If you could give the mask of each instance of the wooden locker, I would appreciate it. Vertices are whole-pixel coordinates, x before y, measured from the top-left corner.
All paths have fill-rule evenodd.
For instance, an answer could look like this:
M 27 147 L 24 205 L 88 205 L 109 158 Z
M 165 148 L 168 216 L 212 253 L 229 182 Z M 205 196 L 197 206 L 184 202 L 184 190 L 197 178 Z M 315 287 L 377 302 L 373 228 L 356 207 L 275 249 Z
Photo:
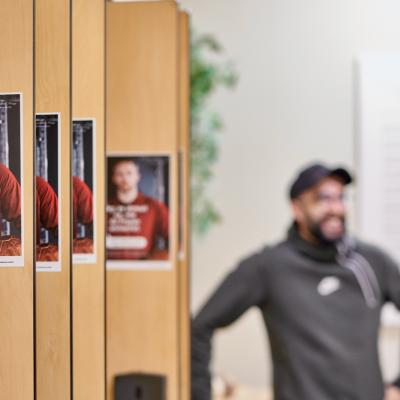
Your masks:
M 69 0 L 36 0 L 35 5 L 36 30 L 35 75 L 35 90 L 36 114 L 44 113 L 58 115 L 59 141 L 59 155 L 58 166 L 59 170 L 58 187 L 58 261 L 52 261 L 53 265 L 58 265 L 60 271 L 38 271 L 38 262 L 36 266 L 36 372 L 37 398 L 41 400 L 66 400 L 71 398 L 71 246 L 70 234 L 71 224 L 70 158 L 71 152 L 71 80 L 70 76 L 71 60 L 70 30 L 71 26 L 71 5 Z
M 0 68 L 0 100 L 1 162 L 7 169 L 2 169 L 2 173 L 9 170 L 14 177 L 14 184 L 19 187 L 21 195 L 12 200 L 14 206 L 22 200 L 22 207 L 7 216 L 14 221 L 5 222 L 7 229 L 2 226 L 0 264 L 0 392 L 3 399 L 25 400 L 34 398 L 34 323 L 33 222 L 33 139 L 34 117 L 33 103 L 34 73 L 34 21 L 32 0 L 4 0 L 1 5 L 0 22 L 1 51 Z M 12 241 L 18 250 L 9 258 L 9 253 L 4 246 Z M 5 191 L 2 185 L 1 190 L 1 202 L 5 201 L 3 195 Z M 15 220 L 20 214 L 21 224 Z M 2 203 L 2 213 L 6 206 Z
M 180 67 L 179 80 L 180 95 L 179 142 L 179 154 L 180 160 L 179 164 L 180 184 L 180 207 L 179 214 L 180 218 L 179 227 L 180 231 L 179 268 L 179 292 L 180 316 L 179 318 L 180 328 L 179 332 L 180 336 L 179 342 L 180 360 L 180 375 L 181 400 L 190 400 L 190 171 L 189 167 L 190 163 L 190 50 L 190 29 L 189 25 L 190 21 L 189 16 L 186 12 L 180 12 L 179 17 L 179 43 L 180 47 L 179 52 Z
M 181 312 L 178 292 L 180 276 L 178 270 L 177 248 L 178 228 L 178 161 L 179 99 L 178 75 L 179 63 L 178 53 L 179 17 L 177 6 L 174 1 L 143 3 L 107 3 L 106 76 L 107 88 L 106 111 L 106 150 L 107 154 L 137 153 L 146 154 L 169 154 L 171 171 L 170 194 L 171 235 L 170 240 L 171 269 L 166 270 L 107 270 L 106 308 L 107 374 L 107 399 L 113 399 L 113 381 L 116 375 L 133 372 L 164 374 L 167 379 L 167 399 L 172 400 L 178 399 L 180 394 L 179 381 L 179 332 L 180 326 L 179 319 Z
M 76 227 L 72 229 L 73 235 L 73 292 L 72 300 L 73 308 L 73 399 L 78 400 L 101 400 L 105 398 L 105 280 L 104 257 L 104 168 L 105 137 L 104 130 L 105 95 L 105 2 L 101 0 L 73 0 L 72 37 L 72 58 L 73 62 L 72 77 L 72 114 L 74 123 L 73 136 L 76 129 L 88 127 L 84 140 L 91 142 L 93 155 L 85 142 L 85 154 L 84 162 L 86 171 L 89 167 L 89 177 L 83 180 L 89 183 L 93 196 L 93 221 L 91 227 L 85 226 L 86 229 L 92 228 L 87 237 L 77 238 Z M 85 244 L 85 240 L 90 240 L 91 249 L 82 249 L 85 253 L 81 253 L 79 242 Z M 72 168 L 72 175 L 79 175 L 77 171 Z M 73 150 L 75 147 L 77 138 L 73 138 Z

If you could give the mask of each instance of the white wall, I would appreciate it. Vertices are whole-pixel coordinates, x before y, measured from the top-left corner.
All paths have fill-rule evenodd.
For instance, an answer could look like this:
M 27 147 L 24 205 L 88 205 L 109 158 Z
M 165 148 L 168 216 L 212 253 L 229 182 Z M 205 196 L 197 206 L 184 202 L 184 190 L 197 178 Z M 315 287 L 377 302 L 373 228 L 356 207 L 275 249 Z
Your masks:
M 225 120 L 225 131 L 220 137 L 221 152 L 219 161 L 215 169 L 215 178 L 210 186 L 210 195 L 223 215 L 224 222 L 212 230 L 204 240 L 193 240 L 192 294 L 192 309 L 196 311 L 218 282 L 239 258 L 258 248 L 264 243 L 279 239 L 284 233 L 289 222 L 289 210 L 286 198 L 287 185 L 295 170 L 304 163 L 317 158 L 336 163 L 344 163 L 350 167 L 354 166 L 353 61 L 360 52 L 400 52 L 400 1 L 394 0 L 181 0 L 180 4 L 191 11 L 193 25 L 198 32 L 214 33 L 224 47 L 226 56 L 235 62 L 240 78 L 238 88 L 233 92 L 222 90 L 214 96 L 213 103 Z M 242 382 L 260 386 L 267 384 L 266 346 L 260 318 L 256 311 L 249 313 L 231 328 L 218 334 L 215 343 L 215 368 L 228 373 Z

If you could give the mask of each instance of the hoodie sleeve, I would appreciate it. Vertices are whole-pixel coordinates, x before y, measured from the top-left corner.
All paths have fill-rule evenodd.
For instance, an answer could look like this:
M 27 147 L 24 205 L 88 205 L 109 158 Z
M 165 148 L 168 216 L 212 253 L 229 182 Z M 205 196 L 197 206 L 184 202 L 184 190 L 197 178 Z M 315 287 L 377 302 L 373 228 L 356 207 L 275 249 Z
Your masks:
M 384 301 L 391 302 L 395 304 L 396 308 L 400 310 L 400 271 L 399 264 L 394 261 L 388 254 L 382 253 L 383 259 L 385 275 L 385 284 L 383 290 Z
M 266 301 L 265 291 L 262 284 L 260 255 L 256 254 L 242 261 L 235 270 L 228 275 L 209 299 L 192 322 L 192 345 L 191 349 L 192 369 L 192 395 L 191 400 L 211 400 L 211 375 L 209 369 L 212 348 L 211 344 L 212 336 L 215 330 L 219 328 L 226 327 L 237 319 L 248 309 L 253 306 L 261 304 Z
M 385 274 L 385 283 L 383 293 L 384 297 L 384 301 L 391 302 L 395 305 L 398 310 L 400 310 L 400 271 L 399 264 L 394 261 L 388 254 L 384 253 L 382 254 Z M 392 383 L 400 389 L 400 376 Z

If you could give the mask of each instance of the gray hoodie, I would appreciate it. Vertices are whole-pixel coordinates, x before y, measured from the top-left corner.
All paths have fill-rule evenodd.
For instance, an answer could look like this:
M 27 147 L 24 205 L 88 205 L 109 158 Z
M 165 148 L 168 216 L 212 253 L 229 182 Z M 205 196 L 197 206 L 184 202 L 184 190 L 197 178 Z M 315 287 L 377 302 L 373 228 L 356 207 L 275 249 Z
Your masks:
M 313 245 L 301 238 L 293 224 L 286 240 L 272 247 L 266 247 L 261 251 L 243 260 L 235 270 L 229 274 L 204 306 L 192 323 L 192 400 L 210 400 L 210 381 L 209 364 L 211 353 L 211 341 L 214 330 L 229 325 L 252 306 L 259 307 L 269 335 L 273 366 L 274 400 L 382 400 L 384 395 L 382 377 L 379 365 L 377 343 L 381 307 L 386 302 L 390 301 L 400 308 L 400 274 L 397 265 L 382 250 L 358 241 L 343 240 L 339 245 Z

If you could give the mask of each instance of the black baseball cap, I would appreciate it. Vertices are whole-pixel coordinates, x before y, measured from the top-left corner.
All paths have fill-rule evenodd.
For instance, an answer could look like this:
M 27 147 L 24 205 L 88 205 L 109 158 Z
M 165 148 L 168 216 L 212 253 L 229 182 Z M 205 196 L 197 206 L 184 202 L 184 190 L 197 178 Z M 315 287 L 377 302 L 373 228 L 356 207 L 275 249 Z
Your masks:
M 302 193 L 316 184 L 322 179 L 326 177 L 336 177 L 342 180 L 345 185 L 349 184 L 354 180 L 350 174 L 345 168 L 339 167 L 334 168 L 330 168 L 323 164 L 319 163 L 314 163 L 301 170 L 296 178 L 290 187 L 289 195 L 290 199 L 294 199 L 298 197 Z

